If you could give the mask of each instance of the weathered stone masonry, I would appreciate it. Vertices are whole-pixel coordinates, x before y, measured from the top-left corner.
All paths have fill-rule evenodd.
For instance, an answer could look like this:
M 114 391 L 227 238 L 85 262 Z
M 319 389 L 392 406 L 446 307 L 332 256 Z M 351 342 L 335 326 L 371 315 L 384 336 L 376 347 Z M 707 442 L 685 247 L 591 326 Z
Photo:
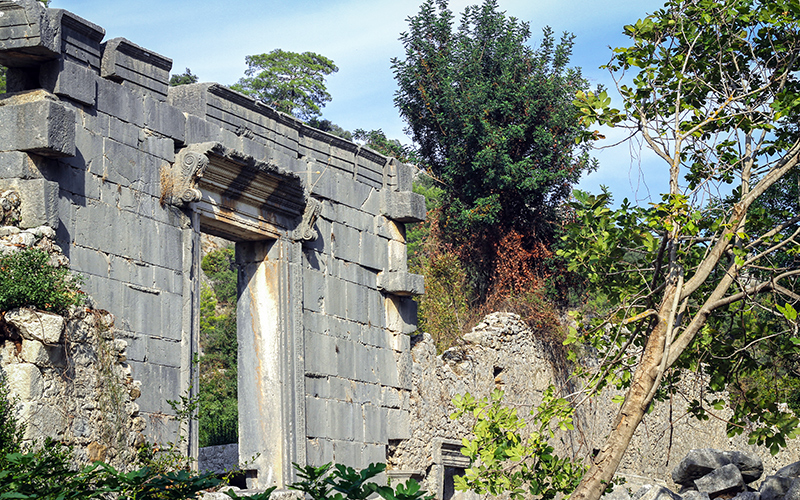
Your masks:
M 423 292 L 422 277 L 407 273 L 404 223 L 425 219 L 424 199 L 411 192 L 411 167 L 310 127 L 293 118 L 215 83 L 168 88 L 171 60 L 119 38 L 103 42 L 104 29 L 64 10 L 47 9 L 34 0 L 0 0 L 0 63 L 8 67 L 8 94 L 0 96 L 0 189 L 15 189 L 23 199 L 22 227 L 49 226 L 56 230 L 57 240 L 98 306 L 116 315 L 118 332 L 129 342 L 127 356 L 134 378 L 143 382 L 139 408 L 152 438 L 168 438 L 177 430 L 163 416 L 170 411 L 166 399 L 177 399 L 197 379 L 192 363 L 198 336 L 200 232 L 233 239 L 240 268 L 239 342 L 240 458 L 261 454 L 254 464 L 257 486 L 283 485 L 292 478 L 291 462 L 323 463 L 331 460 L 356 466 L 385 461 L 388 440 L 408 438 L 408 397 L 411 381 L 408 333 L 415 329 L 416 309 L 409 296 Z M 189 428 L 191 445 L 196 446 L 196 429 Z

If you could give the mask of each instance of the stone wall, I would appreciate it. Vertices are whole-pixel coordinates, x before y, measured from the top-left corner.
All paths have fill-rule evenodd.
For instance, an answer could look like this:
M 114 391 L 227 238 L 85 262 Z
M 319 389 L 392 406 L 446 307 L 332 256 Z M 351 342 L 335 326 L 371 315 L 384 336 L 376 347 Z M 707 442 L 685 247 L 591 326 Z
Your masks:
M 453 396 L 467 392 L 477 397 L 486 397 L 496 388 L 504 389 L 506 403 L 518 407 L 521 416 L 540 403 L 542 391 L 553 381 L 563 389 L 566 381 L 561 343 L 529 329 L 515 314 L 495 313 L 488 316 L 467 335 L 463 345 L 452 348 L 437 356 L 435 345 L 428 334 L 415 337 L 411 351 L 413 360 L 413 381 L 409 401 L 411 412 L 409 439 L 393 444 L 388 465 L 399 477 L 404 474 L 423 478 L 427 491 L 442 492 L 446 470 L 465 466 L 457 460 L 460 439 L 470 434 L 464 422 L 448 419 L 454 408 L 450 402 Z M 766 449 L 748 445 L 746 435 L 727 438 L 724 421 L 729 410 L 717 412 L 707 421 L 699 422 L 686 414 L 686 405 L 703 386 L 687 376 L 680 395 L 656 405 L 639 427 L 620 465 L 619 474 L 633 484 L 657 482 L 678 490 L 669 474 L 692 448 L 736 449 L 754 454 L 763 460 L 765 476 L 800 458 L 800 443 L 794 441 L 775 457 Z M 582 459 L 600 447 L 619 407 L 611 402 L 612 392 L 608 391 L 588 401 L 577 410 L 575 431 L 558 436 L 552 443 L 558 452 Z M 567 387 L 566 394 L 574 393 L 575 387 Z
M 113 316 L 109 312 L 74 306 L 67 317 L 28 308 L 19 308 L 4 312 L 0 321 L 0 375 L 7 385 L 12 401 L 16 402 L 15 413 L 18 421 L 24 424 L 23 445 L 31 445 L 49 437 L 74 447 L 75 458 L 80 464 L 102 459 L 120 468 L 130 463 L 135 456 L 137 446 L 143 442 L 145 422 L 139 415 L 139 407 L 134 401 L 141 393 L 141 384 L 132 378 L 131 367 L 126 361 L 127 342 L 118 338 Z M 55 231 L 47 226 L 21 229 L 15 226 L 0 226 L 0 253 L 7 254 L 33 247 L 49 253 L 53 265 L 66 266 L 68 261 L 54 241 Z M 0 207 L 18 198 L 15 192 L 7 191 L 0 196 Z
M 193 356 L 198 350 L 200 233 L 207 233 L 236 241 L 240 299 L 237 313 L 239 352 L 240 455 L 244 461 L 260 453 L 254 464 L 260 486 L 283 485 L 294 479 L 291 462 L 318 464 L 332 460 L 355 466 L 385 460 L 388 442 L 408 437 L 408 393 L 412 384 L 408 334 L 415 330 L 416 306 L 409 296 L 423 292 L 423 277 L 407 273 L 404 223 L 425 219 L 424 198 L 411 192 L 412 168 L 358 145 L 314 129 L 259 102 L 214 83 L 168 87 L 171 60 L 122 38 L 104 41 L 104 29 L 63 9 L 47 9 L 34 0 L 0 0 L 0 63 L 8 67 L 8 93 L 0 97 L 0 189 L 16 188 L 25 201 L 24 225 L 51 227 L 72 268 L 82 274 L 95 306 L 115 315 L 117 334 L 128 342 L 127 357 L 134 377 L 143 383 L 139 409 L 152 439 L 174 439 L 177 426 L 161 417 L 171 411 L 166 400 L 175 400 L 197 385 Z M 197 454 L 194 423 L 189 426 L 189 454 Z

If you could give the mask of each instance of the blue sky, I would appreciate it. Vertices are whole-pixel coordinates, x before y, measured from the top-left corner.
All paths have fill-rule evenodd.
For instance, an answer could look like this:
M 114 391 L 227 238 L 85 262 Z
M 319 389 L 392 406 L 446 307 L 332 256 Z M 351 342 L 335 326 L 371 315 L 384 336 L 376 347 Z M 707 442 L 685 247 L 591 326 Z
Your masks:
M 98 0 L 53 0 L 50 7 L 67 9 L 106 29 L 106 39 L 124 37 L 141 46 L 173 59 L 173 73 L 181 73 L 187 67 L 203 81 L 213 81 L 225 84 L 235 83 L 244 73 L 246 55 L 268 52 L 276 48 L 298 52 L 313 51 L 332 58 L 340 71 L 327 79 L 327 87 L 334 99 L 323 109 L 323 116 L 346 129 L 383 129 L 387 136 L 410 142 L 403 134 L 404 125 L 392 103 L 395 86 L 389 60 L 404 54 L 397 36 L 406 29 L 406 18 L 417 13 L 421 0 L 302 0 L 288 1 L 196 0 L 189 2 L 173 0 L 102 1 Z M 501 10 L 531 24 L 531 44 L 537 45 L 541 37 L 541 28 L 549 24 L 557 34 L 568 31 L 576 34 L 572 64 L 580 67 L 592 84 L 612 84 L 607 72 L 598 68 L 612 57 L 609 48 L 625 44 L 622 28 L 662 6 L 664 0 L 617 0 L 611 3 L 592 0 L 499 0 Z M 664 177 L 656 173 L 664 170 L 653 156 L 626 145 L 595 152 L 601 167 L 582 181 L 579 187 L 598 192 L 600 184 L 610 185 L 617 200 L 628 197 L 645 201 L 651 189 L 653 195 L 662 190 Z M 456 14 L 477 1 L 451 0 L 450 7 Z M 611 131 L 606 142 L 614 142 L 619 136 Z M 644 173 L 648 183 L 642 183 Z

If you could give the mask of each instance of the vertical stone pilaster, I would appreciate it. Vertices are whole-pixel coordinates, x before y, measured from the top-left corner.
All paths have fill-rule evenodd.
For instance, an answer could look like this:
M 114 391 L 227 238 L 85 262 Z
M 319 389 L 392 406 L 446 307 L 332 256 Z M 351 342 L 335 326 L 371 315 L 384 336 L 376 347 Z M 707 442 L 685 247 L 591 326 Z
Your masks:
M 199 390 L 199 379 L 198 368 L 193 361 L 199 350 L 200 288 L 200 268 L 201 262 L 200 231 L 199 217 L 195 212 L 188 216 L 184 216 L 184 223 L 182 228 L 183 252 L 183 294 L 182 321 L 180 389 L 182 395 L 196 396 Z M 190 457 L 195 459 L 195 466 L 199 450 L 199 443 L 198 420 L 191 419 L 187 422 L 182 422 L 180 431 L 182 436 L 186 436 L 186 441 L 182 443 L 183 451 Z

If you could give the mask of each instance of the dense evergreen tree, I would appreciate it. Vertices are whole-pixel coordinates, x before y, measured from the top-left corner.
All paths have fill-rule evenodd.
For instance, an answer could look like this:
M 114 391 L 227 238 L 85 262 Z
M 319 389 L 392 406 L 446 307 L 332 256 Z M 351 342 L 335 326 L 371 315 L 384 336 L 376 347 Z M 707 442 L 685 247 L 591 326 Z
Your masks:
M 520 254 L 531 256 L 507 273 L 521 275 L 518 285 L 530 282 L 553 240 L 556 207 L 567 198 L 575 181 L 592 165 L 585 146 L 576 146 L 576 141 L 583 129 L 571 104 L 576 91 L 588 87 L 579 70 L 568 67 L 574 37 L 566 33 L 557 44 L 550 29 L 545 29 L 542 42 L 536 50 L 529 47 L 530 25 L 501 13 L 495 0 L 465 9 L 457 28 L 446 0 L 426 0 L 417 15 L 409 18 L 409 30 L 400 36 L 406 50 L 405 59 L 394 59 L 392 63 L 399 88 L 394 99 L 418 147 L 419 163 L 445 190 L 441 214 L 442 235 L 462 249 L 462 259 L 470 264 L 478 293 L 485 296 L 490 282 L 506 281 L 497 246 L 512 233 Z
M 230 87 L 256 98 L 283 112 L 291 114 L 303 120 L 307 120 L 321 115 L 321 108 L 332 99 L 325 87 L 325 77 L 339 70 L 333 61 L 321 55 L 311 52 L 298 53 L 276 49 L 269 53 L 247 56 L 246 61 L 248 68 L 245 72 L 246 76 Z

